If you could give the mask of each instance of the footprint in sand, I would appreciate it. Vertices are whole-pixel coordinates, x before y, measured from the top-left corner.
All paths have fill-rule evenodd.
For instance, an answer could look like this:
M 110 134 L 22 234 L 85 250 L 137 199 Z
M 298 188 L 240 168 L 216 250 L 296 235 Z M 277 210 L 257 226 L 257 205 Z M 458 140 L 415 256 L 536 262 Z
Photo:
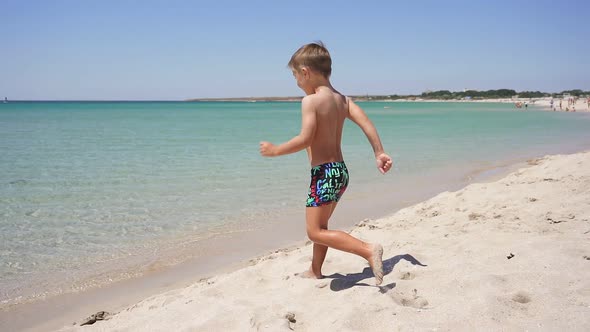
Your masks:
M 402 280 L 411 280 L 415 278 L 415 275 L 411 272 L 407 271 L 405 272 L 401 271 L 399 277 Z
M 390 293 L 390 295 L 394 302 L 399 305 L 407 307 L 411 307 L 419 309 L 427 307 L 429 303 L 426 299 L 418 295 L 416 289 L 414 289 L 411 295 L 407 295 L 400 291 Z
M 524 304 L 531 302 L 531 297 L 525 292 L 520 291 L 518 292 L 512 296 L 512 301 L 519 303 Z
M 471 221 L 477 220 L 482 218 L 485 217 L 481 214 L 473 212 L 468 215 L 468 219 Z

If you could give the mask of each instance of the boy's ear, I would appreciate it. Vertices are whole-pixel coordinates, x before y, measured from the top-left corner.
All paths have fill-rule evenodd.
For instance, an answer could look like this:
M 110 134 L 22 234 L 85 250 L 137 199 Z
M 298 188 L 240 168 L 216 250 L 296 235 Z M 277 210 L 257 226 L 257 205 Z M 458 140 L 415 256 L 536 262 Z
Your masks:
M 306 67 L 302 67 L 301 69 L 301 73 L 303 77 L 308 78 L 310 73 L 308 68 Z

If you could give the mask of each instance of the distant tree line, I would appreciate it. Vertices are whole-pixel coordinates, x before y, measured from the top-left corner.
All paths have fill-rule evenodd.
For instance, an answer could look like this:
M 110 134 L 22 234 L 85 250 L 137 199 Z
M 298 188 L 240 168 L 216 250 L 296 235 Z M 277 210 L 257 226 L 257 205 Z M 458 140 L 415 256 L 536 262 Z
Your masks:
M 569 90 L 563 91 L 562 90 L 561 95 L 566 94 L 570 94 L 570 95 L 578 97 L 583 96 L 590 96 L 590 91 L 583 91 L 579 89 L 575 89 L 573 90 Z
M 438 99 L 442 100 L 465 99 L 492 99 L 511 98 L 515 97 L 522 98 L 536 98 L 549 97 L 560 98 L 565 95 L 569 95 L 577 97 L 584 96 L 590 96 L 590 91 L 585 91 L 578 89 L 570 90 L 566 90 L 559 93 L 551 93 L 536 91 L 525 91 L 517 92 L 511 89 L 498 89 L 485 91 L 469 90 L 456 92 L 452 92 L 448 90 L 429 91 L 418 95 L 399 95 L 395 94 L 391 95 L 369 96 L 353 96 L 357 98 L 377 100 L 384 99 L 390 99 L 394 100 L 399 99 Z

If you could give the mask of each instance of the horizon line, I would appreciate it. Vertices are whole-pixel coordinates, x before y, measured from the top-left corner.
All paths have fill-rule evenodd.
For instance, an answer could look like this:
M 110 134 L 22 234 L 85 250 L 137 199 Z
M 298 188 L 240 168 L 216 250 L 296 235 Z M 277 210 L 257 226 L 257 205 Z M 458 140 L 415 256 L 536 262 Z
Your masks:
M 210 97 L 194 98 L 172 99 L 8 99 L 8 97 L 4 100 L 0 100 L 0 105 L 3 101 L 14 102 L 188 102 L 211 101 L 296 101 L 300 100 L 305 96 L 251 96 L 247 97 Z M 346 96 L 359 98 L 376 97 L 387 97 L 391 96 L 404 97 L 419 97 L 425 93 L 430 93 L 444 90 L 428 90 L 418 94 L 398 94 L 394 93 L 386 94 L 346 94 Z M 581 89 L 570 89 L 557 92 L 548 92 L 528 90 L 520 91 L 513 90 L 518 94 L 526 92 L 537 92 L 545 94 L 560 94 L 567 91 L 572 91 L 579 90 L 583 93 L 588 92 Z M 514 89 L 503 88 L 501 89 L 475 90 L 466 90 L 469 91 L 476 91 L 481 92 L 503 90 L 512 90 Z M 446 90 L 452 93 L 457 92 L 462 92 L 461 90 L 455 91 Z M 490 99 L 506 99 L 504 98 L 487 98 Z M 546 98 L 544 97 L 533 97 L 536 98 Z

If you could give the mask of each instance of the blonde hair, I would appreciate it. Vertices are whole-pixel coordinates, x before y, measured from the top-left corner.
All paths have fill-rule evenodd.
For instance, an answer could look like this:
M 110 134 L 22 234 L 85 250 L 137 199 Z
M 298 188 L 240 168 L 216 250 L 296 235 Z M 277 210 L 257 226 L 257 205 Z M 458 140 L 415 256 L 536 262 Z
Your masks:
M 324 77 L 329 78 L 331 74 L 331 67 L 332 61 L 329 53 L 324 44 L 320 41 L 307 44 L 299 48 L 292 56 L 288 64 L 289 68 L 299 71 L 300 67 L 306 66 L 317 72 L 321 73 Z

